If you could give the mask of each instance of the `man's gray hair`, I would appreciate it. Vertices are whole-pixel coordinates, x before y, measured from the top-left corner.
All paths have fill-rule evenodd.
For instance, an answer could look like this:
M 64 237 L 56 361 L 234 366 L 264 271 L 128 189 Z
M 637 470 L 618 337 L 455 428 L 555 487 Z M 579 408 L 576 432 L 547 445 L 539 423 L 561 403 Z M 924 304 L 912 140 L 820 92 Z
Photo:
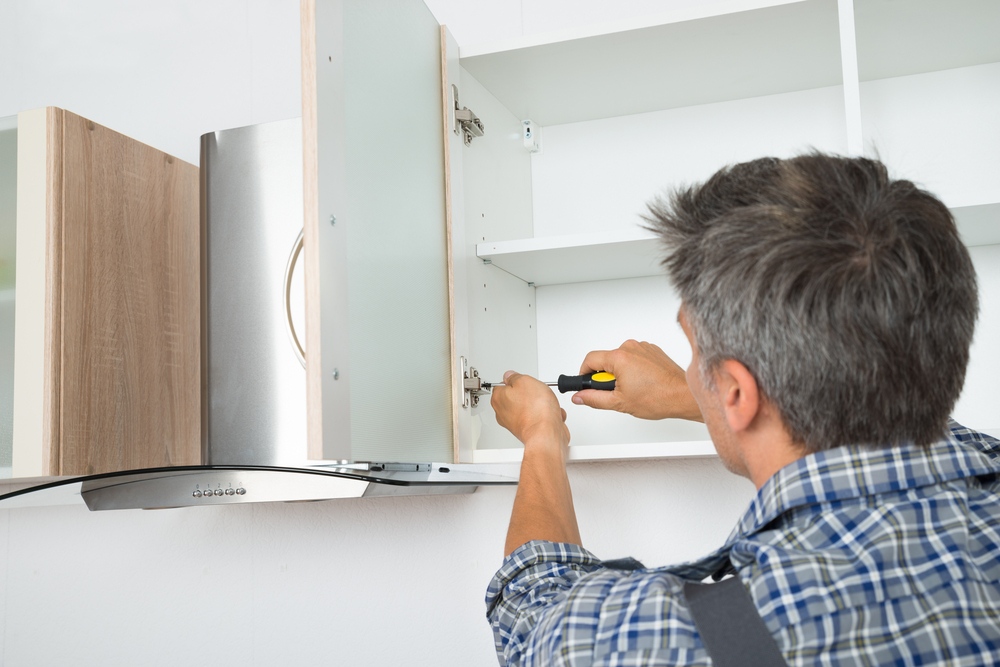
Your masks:
M 940 438 L 963 385 L 978 308 L 975 272 L 948 208 L 935 197 L 906 180 L 891 180 L 882 162 L 814 153 L 789 159 L 766 158 L 723 168 L 702 185 L 682 189 L 649 205 L 648 225 L 661 236 L 668 252 L 664 265 L 682 300 L 682 309 L 692 326 L 705 380 L 711 385 L 712 372 L 724 359 L 738 360 L 753 374 L 763 395 L 776 408 L 793 438 L 811 452 L 849 444 L 873 445 L 928 444 Z

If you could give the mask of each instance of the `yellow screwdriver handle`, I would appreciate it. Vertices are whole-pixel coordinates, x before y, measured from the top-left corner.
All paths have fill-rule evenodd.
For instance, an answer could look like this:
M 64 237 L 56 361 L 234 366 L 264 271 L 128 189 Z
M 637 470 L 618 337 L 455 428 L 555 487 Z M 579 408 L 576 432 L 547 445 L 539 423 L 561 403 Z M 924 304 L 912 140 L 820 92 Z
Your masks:
M 557 384 L 558 390 L 562 393 L 587 389 L 605 390 L 610 391 L 615 388 L 616 379 L 614 374 L 602 371 L 582 375 L 572 376 L 560 375 Z

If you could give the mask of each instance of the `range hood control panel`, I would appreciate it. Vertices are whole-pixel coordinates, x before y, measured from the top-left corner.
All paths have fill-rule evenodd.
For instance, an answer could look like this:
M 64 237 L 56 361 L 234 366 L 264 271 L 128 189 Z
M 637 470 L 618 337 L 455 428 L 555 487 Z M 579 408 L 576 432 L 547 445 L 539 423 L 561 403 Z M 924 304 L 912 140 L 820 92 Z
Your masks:
M 192 497 L 197 498 L 207 498 L 215 496 L 231 496 L 235 495 L 242 496 L 246 494 L 246 489 L 241 486 L 234 488 L 230 486 L 225 489 L 218 487 L 214 489 L 207 488 L 203 490 L 197 487 L 192 493 Z

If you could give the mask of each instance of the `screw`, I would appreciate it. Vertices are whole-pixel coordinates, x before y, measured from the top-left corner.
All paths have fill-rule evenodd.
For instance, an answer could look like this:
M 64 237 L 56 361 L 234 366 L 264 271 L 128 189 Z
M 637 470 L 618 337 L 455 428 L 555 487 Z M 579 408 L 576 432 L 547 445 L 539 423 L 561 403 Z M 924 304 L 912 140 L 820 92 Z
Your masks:
M 330 221 L 331 226 L 335 225 L 337 220 L 335 215 L 331 215 L 329 218 L 329 223 Z
M 340 374 L 338 369 L 334 368 L 333 371 L 333 379 L 335 380 L 339 380 L 339 378 Z

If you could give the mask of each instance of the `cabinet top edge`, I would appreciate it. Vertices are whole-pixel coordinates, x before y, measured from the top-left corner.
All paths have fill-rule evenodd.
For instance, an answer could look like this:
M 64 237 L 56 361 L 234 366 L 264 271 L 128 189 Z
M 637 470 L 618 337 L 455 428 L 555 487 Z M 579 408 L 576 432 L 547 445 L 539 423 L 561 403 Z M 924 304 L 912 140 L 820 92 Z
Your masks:
M 716 18 L 732 14 L 796 4 L 828 2 L 830 0 L 728 0 L 709 7 L 698 5 L 677 8 L 668 12 L 662 12 L 649 16 L 599 23 L 513 38 L 461 46 L 458 51 L 461 60 L 557 44 L 564 42 L 595 38 L 698 20 Z

